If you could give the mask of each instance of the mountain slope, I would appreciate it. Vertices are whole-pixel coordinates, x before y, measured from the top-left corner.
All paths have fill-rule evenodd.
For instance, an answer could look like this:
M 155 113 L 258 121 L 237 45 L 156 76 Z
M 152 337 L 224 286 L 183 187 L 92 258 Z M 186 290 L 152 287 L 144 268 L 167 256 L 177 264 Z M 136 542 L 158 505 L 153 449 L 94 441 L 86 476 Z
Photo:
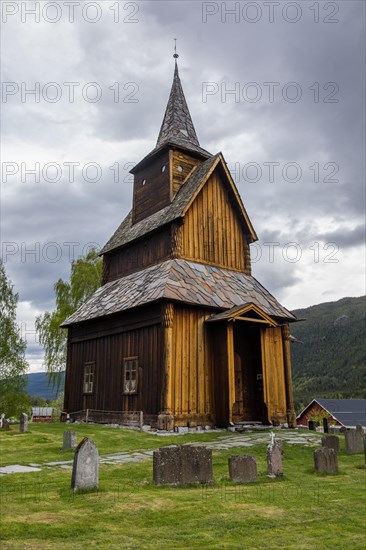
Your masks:
M 293 312 L 298 318 L 306 318 L 306 321 L 295 323 L 291 326 L 291 334 L 304 343 L 295 343 L 291 345 L 295 404 L 298 408 L 307 403 L 314 397 L 343 398 L 366 398 L 366 296 L 357 298 L 344 298 L 335 302 L 324 303 L 304 309 L 300 309 Z
M 61 390 L 57 391 L 57 385 L 53 386 L 53 383 L 49 384 L 48 377 L 46 372 L 42 372 L 38 373 L 31 373 L 26 376 L 28 382 L 26 391 L 30 396 L 35 397 L 42 397 L 49 400 L 54 400 L 58 395 L 62 389 L 64 384 L 64 380 L 65 374 L 63 371 L 61 374 L 61 380 L 60 389 Z

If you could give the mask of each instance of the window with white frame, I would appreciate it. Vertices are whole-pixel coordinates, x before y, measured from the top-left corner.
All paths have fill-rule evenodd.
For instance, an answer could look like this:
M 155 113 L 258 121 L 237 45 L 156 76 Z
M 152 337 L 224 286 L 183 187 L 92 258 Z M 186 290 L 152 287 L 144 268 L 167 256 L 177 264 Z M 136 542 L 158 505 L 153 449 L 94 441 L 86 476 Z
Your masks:
M 138 381 L 138 357 L 133 357 L 129 358 L 123 358 L 123 392 L 126 394 L 130 394 L 137 393 Z
M 87 362 L 89 363 L 84 363 L 84 372 L 83 389 L 83 393 L 89 393 L 87 394 L 93 393 L 94 382 L 95 368 L 95 362 Z

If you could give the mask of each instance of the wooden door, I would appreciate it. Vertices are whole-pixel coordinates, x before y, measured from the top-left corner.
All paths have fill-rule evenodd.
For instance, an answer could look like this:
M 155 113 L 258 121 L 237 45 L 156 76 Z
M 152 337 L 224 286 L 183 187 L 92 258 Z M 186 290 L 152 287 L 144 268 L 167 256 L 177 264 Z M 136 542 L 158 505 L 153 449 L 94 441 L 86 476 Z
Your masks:
M 235 402 L 233 408 L 233 417 L 234 421 L 239 421 L 243 419 L 243 383 L 242 360 L 241 356 L 238 352 L 234 352 L 234 361 L 235 383 Z
M 284 362 L 281 326 L 262 329 L 263 386 L 264 392 L 264 398 L 267 406 L 268 416 L 268 420 L 276 424 L 286 420 L 286 390 L 284 372 Z

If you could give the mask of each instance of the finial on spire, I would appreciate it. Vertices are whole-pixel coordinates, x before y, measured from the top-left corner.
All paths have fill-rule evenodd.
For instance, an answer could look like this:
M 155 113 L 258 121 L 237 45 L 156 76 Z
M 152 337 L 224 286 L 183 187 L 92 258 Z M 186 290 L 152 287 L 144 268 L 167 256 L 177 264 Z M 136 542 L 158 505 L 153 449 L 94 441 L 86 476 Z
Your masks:
M 179 59 L 179 54 L 178 56 L 176 46 L 177 38 L 174 38 L 175 43 L 174 50 L 175 54 L 174 52 L 173 58 L 177 59 L 178 57 Z

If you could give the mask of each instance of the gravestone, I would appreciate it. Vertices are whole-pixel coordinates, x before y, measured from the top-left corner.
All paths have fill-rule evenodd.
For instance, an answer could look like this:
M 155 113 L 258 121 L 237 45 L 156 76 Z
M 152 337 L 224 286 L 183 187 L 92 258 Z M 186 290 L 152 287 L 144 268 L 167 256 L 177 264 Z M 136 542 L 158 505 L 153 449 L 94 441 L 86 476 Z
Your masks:
M 348 429 L 344 426 L 342 426 L 339 431 L 341 432 L 339 433 L 345 434 L 347 430 Z
M 74 456 L 71 486 L 71 490 L 76 491 L 82 489 L 91 489 L 98 488 L 98 450 L 93 441 L 86 437 L 79 443 Z
M 364 430 L 362 425 L 358 424 L 356 426 L 356 432 L 358 432 L 361 437 L 362 439 L 364 435 Z
M 329 425 L 328 418 L 323 418 L 323 429 L 324 433 L 329 433 Z
M 66 430 L 63 434 L 63 450 L 68 450 L 77 448 L 76 447 L 76 432 L 70 430 Z
M 308 429 L 312 431 L 315 431 L 316 428 L 315 423 L 314 421 L 310 420 L 308 422 Z
M 258 478 L 256 461 L 255 457 L 248 455 L 238 455 L 236 456 L 232 456 L 228 458 L 229 466 L 229 476 L 230 480 L 234 482 L 244 483 L 255 482 Z
M 334 449 L 330 448 L 323 447 L 314 451 L 314 464 L 316 472 L 321 473 L 338 473 L 338 457 L 336 452 Z
M 283 440 L 281 439 L 276 439 L 276 443 L 280 449 L 281 452 L 281 456 L 283 459 L 284 455 Z
M 25 433 L 28 432 L 28 415 L 25 413 L 21 413 L 20 420 L 20 431 L 21 433 Z
M 2 430 L 10 430 L 10 423 L 8 419 L 4 418 L 3 417 Z
M 323 448 L 328 448 L 333 449 L 338 454 L 340 450 L 339 439 L 336 435 L 326 435 L 321 437 L 321 443 Z
M 282 463 L 282 458 L 281 447 L 276 440 L 272 433 L 272 439 L 271 443 L 267 446 L 267 477 L 278 477 L 283 476 Z
M 359 453 L 363 452 L 363 438 L 359 430 L 353 429 L 347 429 L 345 433 L 344 432 L 345 437 L 346 453 L 351 454 Z
M 209 483 L 213 481 L 212 470 L 212 450 L 205 447 L 198 446 L 179 445 L 161 448 L 153 452 L 153 479 L 156 485 L 170 484 L 177 485 L 181 485 L 191 483 Z
M 3 425 L 3 421 L 5 418 L 5 413 L 2 413 L 0 419 L 0 426 L 2 429 Z

